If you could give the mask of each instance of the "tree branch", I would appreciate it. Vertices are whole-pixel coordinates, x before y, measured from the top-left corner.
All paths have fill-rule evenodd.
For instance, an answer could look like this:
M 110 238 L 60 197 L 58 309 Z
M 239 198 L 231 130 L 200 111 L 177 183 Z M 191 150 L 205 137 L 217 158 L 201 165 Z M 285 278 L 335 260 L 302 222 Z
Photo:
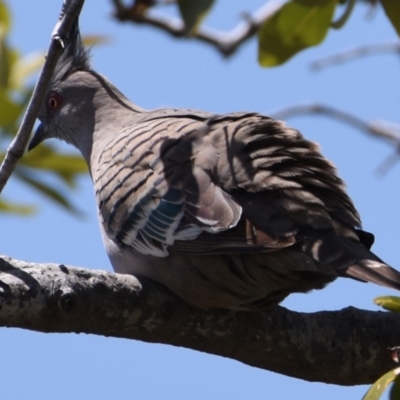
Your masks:
M 126 338 L 185 347 L 234 359 L 252 366 L 311 381 L 319 381 L 344 385 L 352 385 L 370 383 L 394 366 L 387 349 L 399 344 L 400 330 L 400 320 L 396 314 L 359 310 L 351 307 L 340 311 L 302 314 L 278 306 L 266 313 L 250 313 L 219 310 L 211 312 L 200 311 L 188 305 L 161 286 L 148 280 L 139 281 L 133 276 L 84 269 L 52 264 L 33 264 L 2 257 L 0 261 L 0 326 L 24 328 L 44 332 L 80 332 Z
M 315 61 L 310 65 L 311 69 L 318 70 L 341 63 L 353 60 L 364 56 L 371 55 L 386 53 L 391 52 L 400 53 L 400 42 L 398 41 L 392 42 L 380 43 L 362 46 L 358 47 L 345 51 L 339 53 L 319 60 Z
M 63 40 L 69 37 L 70 30 L 80 13 L 84 0 L 64 0 L 60 17 L 53 31 L 51 43 L 47 54 L 46 59 L 28 106 L 21 125 L 16 136 L 8 148 L 4 159 L 0 167 L 0 192 L 2 191 L 13 171 L 18 161 L 23 155 L 36 119 L 47 88 L 58 60 L 63 50 L 64 45 Z
M 243 20 L 234 28 L 230 31 L 224 32 L 205 27 L 201 27 L 189 37 L 211 45 L 217 49 L 223 56 L 228 57 L 234 53 L 240 45 L 255 35 L 262 24 L 276 12 L 285 3 L 281 0 L 277 0 L 268 2 L 252 14 L 243 13 Z M 146 13 L 141 13 L 135 12 L 135 6 L 125 6 L 121 0 L 112 0 L 115 8 L 114 17 L 122 22 L 130 22 L 140 24 L 146 24 L 160 29 L 175 37 L 188 37 L 185 35 L 184 22 L 180 19 L 171 17 L 150 11 Z
M 270 116 L 277 119 L 285 120 L 290 117 L 298 115 L 313 114 L 322 114 L 347 124 L 366 133 L 375 138 L 383 139 L 396 146 L 396 150 L 398 151 L 400 147 L 400 128 L 394 125 L 391 127 L 389 123 L 379 122 L 366 122 L 353 115 L 326 105 L 318 103 L 312 103 L 310 104 L 302 104 L 288 107 L 276 112 L 270 113 Z

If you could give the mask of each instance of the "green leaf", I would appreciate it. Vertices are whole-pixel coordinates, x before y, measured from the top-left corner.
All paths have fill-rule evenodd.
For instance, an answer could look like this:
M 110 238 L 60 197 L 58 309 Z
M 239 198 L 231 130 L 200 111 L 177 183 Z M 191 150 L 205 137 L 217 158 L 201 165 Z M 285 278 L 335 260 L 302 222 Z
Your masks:
M 381 296 L 374 299 L 374 303 L 389 311 L 400 312 L 400 297 L 394 296 Z
M 86 35 L 82 37 L 82 41 L 85 47 L 89 47 L 101 44 L 105 44 L 110 42 L 110 38 L 108 36 L 104 35 Z
M 23 110 L 22 111 L 22 106 L 12 101 L 7 90 L 0 87 L 0 127 L 6 127 L 16 121 L 21 114 Z
M 398 0 L 381 0 L 382 5 L 387 16 L 391 22 L 397 33 L 400 37 L 400 1 Z
M 34 206 L 30 206 L 19 204 L 17 204 L 14 202 L 11 203 L 0 199 L 0 212 L 13 213 L 15 213 L 25 215 L 30 215 L 34 213 L 36 209 Z
M 213 4 L 214 0 L 178 0 L 178 4 L 181 15 L 185 25 L 184 33 L 188 36 L 194 33 L 198 28 L 200 24 L 210 10 Z
M 56 151 L 49 145 L 42 144 L 30 152 L 25 154 L 23 158 L 20 160 L 19 164 L 28 167 L 39 169 L 56 174 L 59 177 L 67 184 L 73 188 L 75 181 L 77 174 L 84 174 L 88 172 L 88 168 L 86 163 L 80 155 L 67 154 L 63 154 Z
M 9 75 L 10 69 L 8 55 L 8 51 L 5 38 L 0 35 L 0 88 L 6 88 L 8 85 Z
M 11 21 L 10 15 L 7 7 L 4 1 L 0 0 L 0 37 L 2 37 L 6 35 L 10 29 Z
M 266 67 L 276 66 L 285 62 L 298 52 L 311 46 L 314 46 L 322 42 L 326 35 L 330 26 L 338 0 L 293 0 L 279 9 L 276 13 L 263 24 L 259 31 L 259 51 L 258 55 L 260 65 Z
M 390 391 L 390 395 L 389 396 L 390 400 L 400 400 L 400 378 L 398 375 L 395 379 Z
M 22 88 L 26 80 L 30 75 L 39 70 L 42 65 L 44 61 L 45 57 L 44 53 L 36 52 L 21 58 L 17 58 L 13 67 L 10 72 L 9 87 L 13 89 L 18 89 Z
M 28 171 L 25 171 L 23 174 L 19 169 L 18 174 L 18 178 L 45 196 L 46 198 L 51 200 L 71 212 L 78 214 L 80 213 L 78 209 L 72 205 L 72 204 L 65 196 L 55 189 L 49 185 L 41 181 Z
M 9 13 L 6 5 L 4 1 L 0 0 L 0 87 L 8 87 L 9 77 L 10 72 L 13 64 L 16 60 L 18 56 L 17 52 L 9 47 L 7 43 L 7 35 L 10 28 L 11 21 Z
M 388 386 L 389 384 L 393 382 L 400 373 L 400 368 L 397 368 L 385 374 L 377 380 L 364 396 L 362 400 L 379 400 L 381 396 Z

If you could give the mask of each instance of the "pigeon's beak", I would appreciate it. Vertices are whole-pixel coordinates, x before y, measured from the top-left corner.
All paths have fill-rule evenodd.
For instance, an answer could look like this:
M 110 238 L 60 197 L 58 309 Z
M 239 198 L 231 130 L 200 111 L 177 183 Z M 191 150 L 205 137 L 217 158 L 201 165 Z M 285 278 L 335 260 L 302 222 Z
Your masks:
M 37 146 L 43 141 L 47 138 L 47 131 L 44 126 L 43 123 L 41 123 L 36 130 L 28 146 L 28 151 L 32 150 L 33 149 Z

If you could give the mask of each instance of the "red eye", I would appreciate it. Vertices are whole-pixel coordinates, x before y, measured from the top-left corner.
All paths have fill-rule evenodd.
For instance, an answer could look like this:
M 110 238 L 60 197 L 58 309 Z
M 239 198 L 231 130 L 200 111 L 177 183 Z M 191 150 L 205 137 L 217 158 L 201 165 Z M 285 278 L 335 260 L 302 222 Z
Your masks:
M 55 92 L 50 92 L 47 97 L 46 102 L 46 106 L 48 111 L 56 111 L 60 106 L 63 100 L 62 96 Z

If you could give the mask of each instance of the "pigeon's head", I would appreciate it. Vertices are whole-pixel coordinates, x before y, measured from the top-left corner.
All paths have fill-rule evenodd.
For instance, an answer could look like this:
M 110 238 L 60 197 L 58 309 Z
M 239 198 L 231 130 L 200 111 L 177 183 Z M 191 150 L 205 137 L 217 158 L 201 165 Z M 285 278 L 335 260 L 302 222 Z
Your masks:
M 57 138 L 73 145 L 83 151 L 83 147 L 92 134 L 94 127 L 94 97 L 100 85 L 95 73 L 90 69 L 89 54 L 82 44 L 78 27 L 76 23 L 76 27 L 72 32 L 66 47 L 58 62 L 39 112 L 38 117 L 41 122 L 34 135 L 29 145 L 29 151 L 48 138 Z
M 48 138 L 57 138 L 73 145 L 80 150 L 85 159 L 89 163 L 93 144 L 100 138 L 107 138 L 111 131 L 115 132 L 131 123 L 135 115 L 143 110 L 132 103 L 110 82 L 104 77 L 91 69 L 88 50 L 85 49 L 82 43 L 77 22 L 64 51 L 57 64 L 39 112 L 38 117 L 41 122 L 29 145 L 29 151 Z

